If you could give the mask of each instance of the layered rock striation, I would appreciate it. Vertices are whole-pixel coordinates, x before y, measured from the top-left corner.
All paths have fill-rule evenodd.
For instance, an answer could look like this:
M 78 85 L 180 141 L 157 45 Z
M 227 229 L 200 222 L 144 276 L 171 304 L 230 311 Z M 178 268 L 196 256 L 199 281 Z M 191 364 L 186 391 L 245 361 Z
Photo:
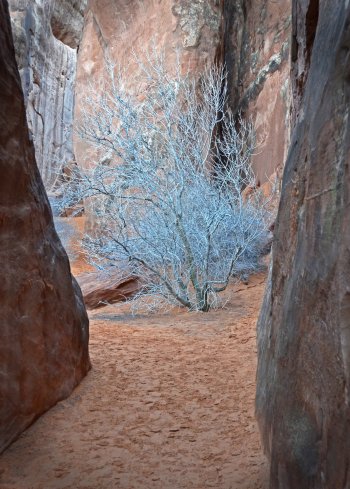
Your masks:
M 27 127 L 24 101 L 11 33 L 11 27 L 7 1 L 3 0 L 0 4 L 0 219 L 1 226 L 0 257 L 2 272 L 0 290 L 0 453 L 4 450 L 15 438 L 41 414 L 60 400 L 68 396 L 89 370 L 88 341 L 88 320 L 79 287 L 71 275 L 67 256 L 56 234 L 49 204 L 35 160 L 34 150 Z
M 350 5 L 349 1 L 317 0 L 293 0 L 293 116 L 296 123 L 286 164 L 272 253 L 272 267 L 268 286 L 258 325 L 258 347 L 259 352 L 256 407 L 265 449 L 271 461 L 271 476 L 270 489 L 345 489 L 350 487 L 350 262 L 350 222 L 349 218 L 350 198 Z
M 77 50 L 83 30 L 84 16 L 87 0 L 9 0 L 17 60 L 20 72 L 25 99 L 29 129 L 34 142 L 37 163 L 46 188 L 50 190 L 55 187 L 55 183 L 60 174 L 61 168 L 75 161 L 72 136 L 73 126 L 75 81 L 76 75 Z

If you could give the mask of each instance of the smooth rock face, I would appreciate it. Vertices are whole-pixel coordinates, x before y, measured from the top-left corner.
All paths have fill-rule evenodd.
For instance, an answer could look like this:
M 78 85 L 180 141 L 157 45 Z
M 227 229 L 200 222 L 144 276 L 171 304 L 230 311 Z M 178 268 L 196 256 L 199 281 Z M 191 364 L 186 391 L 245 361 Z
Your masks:
M 232 0 L 224 3 L 224 21 L 223 56 L 229 75 L 229 82 L 230 104 L 234 112 L 241 112 L 246 116 L 250 116 L 256 128 L 258 145 L 253 164 L 258 181 L 263 185 L 273 173 L 281 174 L 288 150 L 290 135 L 290 104 L 291 100 L 290 71 L 291 4 L 291 0 L 272 1 L 268 0 Z
M 219 0 L 142 0 L 91 0 L 86 17 L 83 37 L 78 58 L 76 114 L 75 125 L 79 126 L 81 112 L 84 106 L 84 100 L 89 94 L 89 88 L 93 82 L 95 94 L 100 92 L 99 79 L 105 75 L 106 58 L 123 67 L 129 66 L 130 75 L 129 80 L 131 91 L 138 86 L 140 79 L 138 75 L 140 68 L 134 59 L 134 53 L 141 61 L 145 61 L 147 51 L 152 58 L 152 49 L 165 54 L 166 68 L 171 72 L 176 61 L 176 52 L 178 52 L 181 67 L 199 76 L 206 65 L 213 62 L 219 50 L 221 41 L 222 8 Z M 78 164 L 84 168 L 92 164 L 97 157 L 87 144 L 76 138 L 74 147 Z
M 296 127 L 293 134 L 283 180 L 282 195 L 275 231 L 271 275 L 258 326 L 259 347 L 258 382 L 256 407 L 265 449 L 271 460 L 271 489 L 346 489 L 350 487 L 350 223 L 349 215 L 350 203 L 350 5 L 348 1 L 318 0 L 293 0 L 293 86 Z
M 60 173 L 60 169 L 75 160 L 72 139 L 77 51 L 82 33 L 84 13 L 88 0 L 9 0 L 16 53 L 25 99 L 29 129 L 34 142 L 37 163 L 47 190 L 52 190 Z
M 20 78 L 16 64 L 7 1 L 3 0 L 0 4 L 0 219 L 1 226 L 0 259 L 2 271 L 0 286 L 0 451 L 4 450 L 16 437 L 40 415 L 60 400 L 68 396 L 85 375 L 90 367 L 88 352 L 88 320 L 79 287 L 71 275 L 68 259 L 54 229 L 51 211 L 35 160 L 34 149 L 29 137 Z

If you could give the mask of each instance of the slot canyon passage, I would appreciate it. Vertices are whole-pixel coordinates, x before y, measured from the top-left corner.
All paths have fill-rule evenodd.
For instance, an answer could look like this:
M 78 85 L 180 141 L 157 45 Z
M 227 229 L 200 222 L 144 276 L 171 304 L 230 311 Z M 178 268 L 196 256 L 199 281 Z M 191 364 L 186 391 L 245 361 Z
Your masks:
M 205 489 L 350 489 L 349 330 L 350 326 L 349 111 L 350 83 L 350 1 L 339 0 L 0 0 L 0 257 L 3 271 L 0 286 L 0 489 Z M 122 171 L 123 155 L 130 155 L 127 169 L 137 160 L 135 148 L 142 141 L 141 162 L 151 170 L 151 161 L 162 158 L 151 184 L 163 173 L 169 178 L 176 131 L 169 144 L 156 123 L 157 138 L 145 132 L 140 115 L 156 85 L 139 85 L 146 53 L 156 49 L 164 55 L 164 69 L 170 80 L 155 112 L 160 120 L 170 106 L 178 118 L 182 145 L 191 120 L 183 99 L 170 98 L 180 85 L 172 71 L 176 64 L 194 80 L 196 95 L 213 66 L 225 66 L 227 85 L 226 105 L 213 112 L 221 125 L 210 131 L 209 146 L 202 146 L 199 155 L 213 153 L 207 184 L 244 159 L 238 150 L 232 155 L 221 142 L 230 134 L 242 134 L 247 120 L 253 125 L 257 148 L 249 155 L 252 171 L 251 181 L 239 179 L 237 202 L 251 213 L 263 202 L 267 210 L 263 238 L 246 256 L 222 296 L 223 307 L 192 311 L 176 305 L 150 312 L 151 297 L 134 313 L 135 296 L 151 287 L 139 274 L 105 273 L 91 263 L 104 232 L 116 232 L 110 223 L 103 228 L 99 217 L 118 200 L 106 191 L 111 183 L 110 175 L 104 182 L 107 206 L 79 194 L 83 176 Z M 126 126 L 122 113 L 107 120 L 94 113 L 102 129 L 124 145 L 113 162 L 113 144 L 102 155 L 100 131 L 94 141 L 81 135 L 93 126 L 93 118 L 86 127 L 86 101 L 104 100 L 104 109 L 110 109 L 103 84 L 115 66 L 129 66 L 128 77 L 121 87 L 141 104 Z M 188 205 L 191 215 L 207 216 L 218 185 L 205 195 L 206 206 Z M 190 233 L 177 214 L 176 225 L 186 253 L 197 247 L 197 238 L 187 246 Z M 176 169 L 196 156 L 197 141 L 192 138 L 177 161 Z M 255 214 L 242 235 L 261 224 Z M 61 205 L 71 187 L 77 201 Z M 233 184 L 229 193 L 219 195 L 232 206 Z M 205 299 L 196 290 L 197 310 Z M 130 195 L 135 199 L 140 185 L 132 185 Z M 191 178 L 185 164 L 181 177 Z M 176 192 L 177 180 L 167 191 Z M 118 192 L 128 187 L 116 183 Z

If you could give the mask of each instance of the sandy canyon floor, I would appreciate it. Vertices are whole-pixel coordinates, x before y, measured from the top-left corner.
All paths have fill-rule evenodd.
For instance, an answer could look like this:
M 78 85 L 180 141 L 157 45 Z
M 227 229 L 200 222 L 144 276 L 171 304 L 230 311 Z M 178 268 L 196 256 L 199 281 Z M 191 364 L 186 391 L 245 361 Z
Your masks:
M 61 402 L 43 416 L 16 441 L 0 458 L 0 489 L 11 489 L 267 489 L 267 464 L 262 452 L 254 412 L 256 349 L 255 327 L 264 289 L 264 275 L 257 275 L 251 279 L 248 286 L 240 285 L 225 309 L 204 314 L 181 312 L 143 316 L 131 316 L 127 305 L 109 306 L 91 313 L 91 336 L 90 349 L 93 368 L 86 378 L 69 399 Z

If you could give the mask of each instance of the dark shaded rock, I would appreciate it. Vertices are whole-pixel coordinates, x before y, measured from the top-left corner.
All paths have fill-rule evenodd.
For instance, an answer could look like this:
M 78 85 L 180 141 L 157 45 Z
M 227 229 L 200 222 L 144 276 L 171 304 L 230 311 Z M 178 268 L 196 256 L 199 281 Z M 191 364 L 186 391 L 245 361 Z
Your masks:
M 253 160 L 253 166 L 259 182 L 263 185 L 277 169 L 279 176 L 286 158 L 290 139 L 290 104 L 291 100 L 290 71 L 291 4 L 291 0 L 270 1 L 266 0 L 232 0 L 224 2 L 223 57 L 229 74 L 228 85 L 231 107 L 234 112 L 242 112 L 253 119 L 259 144 Z
M 29 138 L 21 82 L 15 58 L 7 0 L 0 1 L 0 234 L 0 260 L 2 272 L 0 287 L 0 451 L 4 450 L 15 438 L 41 414 L 60 400 L 68 396 L 85 375 L 90 367 L 88 352 L 88 320 L 79 287 L 71 275 L 68 259 L 54 229 L 51 211 L 35 161 L 33 145 Z
M 259 352 L 256 408 L 264 445 L 271 462 L 270 489 L 345 489 L 350 487 L 350 217 L 350 119 L 350 3 L 346 1 L 321 0 L 293 0 L 294 45 L 293 50 L 293 81 L 297 123 L 292 137 L 291 146 L 284 173 L 281 200 L 275 230 L 270 278 L 258 325 L 258 340 Z
M 292 121 L 294 124 L 300 109 L 305 86 L 309 71 L 312 51 L 318 23 L 319 11 L 319 0 L 311 0 L 306 2 L 296 1 L 293 4 L 292 48 L 291 52 L 292 70 L 292 88 L 293 94 L 292 115 Z

